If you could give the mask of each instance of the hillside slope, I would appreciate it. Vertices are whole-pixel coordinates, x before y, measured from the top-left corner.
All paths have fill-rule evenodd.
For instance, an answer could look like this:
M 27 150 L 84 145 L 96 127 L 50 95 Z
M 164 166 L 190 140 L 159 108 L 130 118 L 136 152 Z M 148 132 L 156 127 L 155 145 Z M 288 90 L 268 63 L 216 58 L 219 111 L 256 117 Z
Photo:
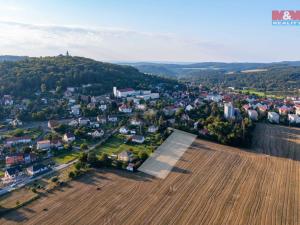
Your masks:
M 45 84 L 48 91 L 59 87 L 63 89 L 69 86 L 80 86 L 84 84 L 96 84 L 93 91 L 98 94 L 102 94 L 112 90 L 113 86 L 121 87 L 146 88 L 162 83 L 174 84 L 178 82 L 172 80 L 144 74 L 132 67 L 100 62 L 90 59 L 80 57 L 62 56 L 55 57 L 28 58 L 21 61 L 13 62 L 4 62 L 0 63 L 0 94 L 11 94 L 17 96 L 30 96 L 35 92 L 40 90 L 42 84 Z

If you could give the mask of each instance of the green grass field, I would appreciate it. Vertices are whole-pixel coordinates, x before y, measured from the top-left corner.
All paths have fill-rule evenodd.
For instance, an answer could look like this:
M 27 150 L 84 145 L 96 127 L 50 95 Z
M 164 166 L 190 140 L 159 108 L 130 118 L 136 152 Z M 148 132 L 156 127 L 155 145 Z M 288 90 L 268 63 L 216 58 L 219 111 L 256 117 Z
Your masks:
M 57 156 L 53 157 L 53 161 L 58 164 L 62 164 L 67 163 L 74 160 L 78 158 L 80 153 L 79 151 L 70 151 L 63 153 Z
M 113 154 L 117 154 L 125 150 L 132 150 L 134 154 L 138 154 L 138 152 L 142 151 L 146 151 L 149 155 L 150 154 L 157 148 L 159 144 L 154 141 L 154 137 L 152 136 L 147 137 L 145 143 L 141 144 L 129 143 L 131 142 L 125 143 L 126 137 L 123 135 L 118 134 L 113 136 L 106 141 L 103 145 L 97 148 L 96 149 L 97 154 L 100 154 L 101 152 L 106 153 L 110 155 Z

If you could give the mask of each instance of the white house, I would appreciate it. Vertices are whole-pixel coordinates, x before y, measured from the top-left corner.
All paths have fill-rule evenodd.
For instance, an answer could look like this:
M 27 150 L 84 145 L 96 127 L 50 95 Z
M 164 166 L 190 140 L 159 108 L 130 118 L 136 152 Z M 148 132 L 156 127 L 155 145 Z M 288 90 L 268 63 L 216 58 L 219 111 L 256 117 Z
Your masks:
M 119 111 L 125 113 L 131 113 L 132 112 L 132 108 L 124 104 L 119 107 Z
M 37 144 L 37 149 L 40 150 L 46 150 L 50 149 L 51 145 L 51 144 L 50 140 L 41 140 L 43 141 L 38 141 Z
M 87 118 L 85 118 L 81 117 L 80 119 L 79 117 L 78 123 L 79 121 L 79 125 L 84 126 L 90 123 L 90 120 Z
M 132 152 L 128 151 L 123 151 L 117 155 L 117 159 L 124 162 L 128 162 L 132 156 Z
M 96 130 L 93 132 L 89 132 L 88 134 L 94 138 L 100 138 L 104 135 L 104 131 L 102 130 L 98 131 L 100 130 Z
M 269 122 L 274 123 L 279 123 L 279 115 L 275 112 L 268 112 L 268 118 Z
M 23 126 L 21 125 L 23 124 L 21 120 L 17 119 L 13 120 L 10 124 L 15 127 L 19 126 Z
M 256 110 L 248 110 L 248 115 L 251 120 L 256 120 L 254 121 L 258 120 L 258 114 Z
M 119 133 L 124 134 L 128 134 L 129 130 L 125 127 L 124 126 L 119 129 Z
M 19 144 L 26 144 L 31 142 L 31 137 L 23 136 L 25 137 L 16 137 L 8 138 L 6 141 L 6 145 L 9 146 Z
M 131 125 L 137 126 L 141 125 L 142 121 L 141 123 L 141 120 L 136 119 L 132 119 L 130 122 Z
M 69 133 L 65 133 L 67 134 L 64 134 L 63 139 L 64 142 L 68 143 L 72 142 L 76 140 L 76 138 L 73 134 Z
M 75 105 L 71 107 L 71 113 L 75 116 L 79 116 L 80 114 L 80 107 L 82 106 L 78 105 Z
M 79 122 L 76 120 L 72 120 L 67 124 L 70 126 L 71 126 L 75 127 L 79 125 Z
M 108 121 L 107 120 L 105 116 L 99 116 L 98 114 L 97 119 L 97 120 L 100 124 L 104 124 Z
M 148 132 L 150 133 L 154 133 L 158 131 L 158 127 L 153 125 L 148 127 Z
M 115 116 L 108 116 L 108 121 L 111 122 L 117 122 L 118 120 L 119 119 Z
M 36 165 L 34 165 L 27 168 L 26 170 L 29 176 L 34 176 L 45 172 L 50 170 L 47 166 L 40 164 Z
M 298 115 L 294 114 L 288 114 L 288 121 L 291 123 L 296 123 L 296 124 L 300 123 L 300 117 Z
M 4 178 L 2 178 L 3 183 L 8 183 L 16 181 L 18 177 L 24 174 L 21 168 L 22 167 L 16 166 L 18 167 L 14 167 L 6 169 L 4 176 Z
M 115 87 L 113 87 L 113 93 L 115 97 L 120 98 L 127 97 L 135 94 L 135 90 L 131 88 L 122 89 L 118 89 Z
M 295 108 L 295 113 L 300 116 L 300 105 L 296 105 Z
M 225 103 L 224 106 L 224 117 L 227 119 L 233 119 L 235 117 L 234 112 L 235 114 L 235 110 L 232 103 L 231 102 L 229 103 Z
M 186 106 L 185 110 L 188 111 L 189 111 L 193 110 L 193 106 L 191 105 L 187 105 L 189 106 Z
M 135 135 L 133 136 L 132 137 L 132 142 L 139 143 L 140 144 L 144 143 L 145 139 L 143 136 L 139 135 Z
M 107 110 L 107 105 L 105 104 L 101 104 L 99 107 L 100 110 L 103 111 Z

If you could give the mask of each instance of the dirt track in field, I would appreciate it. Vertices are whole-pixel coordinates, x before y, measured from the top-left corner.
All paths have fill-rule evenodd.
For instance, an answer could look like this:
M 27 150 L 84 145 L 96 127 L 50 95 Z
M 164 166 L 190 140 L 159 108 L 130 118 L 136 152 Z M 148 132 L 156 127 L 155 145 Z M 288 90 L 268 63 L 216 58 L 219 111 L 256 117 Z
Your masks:
M 122 171 L 103 170 L 87 175 L 76 181 L 70 182 L 70 187 L 66 187 L 23 208 L 8 214 L 0 219 L 1 225 L 18 223 L 31 224 L 57 224 L 61 225 L 82 224 L 138 224 L 159 224 L 163 225 L 172 224 L 225 224 L 232 225 L 236 224 L 247 225 L 259 224 L 264 225 L 300 225 L 300 162 L 292 160 L 241 151 L 237 149 L 200 140 L 196 140 L 177 163 L 167 178 L 163 180 L 149 177 L 142 173 L 132 174 Z
M 295 160 L 300 161 L 300 128 L 275 125 L 260 123 L 258 123 L 255 128 L 252 147 L 253 151 L 279 157 L 289 158 Z

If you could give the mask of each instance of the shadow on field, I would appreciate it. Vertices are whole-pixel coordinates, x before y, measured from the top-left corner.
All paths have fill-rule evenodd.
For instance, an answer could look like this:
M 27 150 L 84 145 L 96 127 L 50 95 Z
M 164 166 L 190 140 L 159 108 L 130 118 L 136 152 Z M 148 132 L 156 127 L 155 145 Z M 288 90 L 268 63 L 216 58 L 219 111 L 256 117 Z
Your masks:
M 21 223 L 29 219 L 19 210 L 5 212 L 6 209 L 2 207 L 1 206 L 0 213 L 0 218 L 3 218 L 5 220 L 15 222 L 17 223 Z
M 258 153 L 261 153 L 277 157 L 287 158 L 295 160 L 300 162 L 300 128 L 269 124 L 267 123 L 257 123 L 253 135 L 252 145 L 250 151 Z

